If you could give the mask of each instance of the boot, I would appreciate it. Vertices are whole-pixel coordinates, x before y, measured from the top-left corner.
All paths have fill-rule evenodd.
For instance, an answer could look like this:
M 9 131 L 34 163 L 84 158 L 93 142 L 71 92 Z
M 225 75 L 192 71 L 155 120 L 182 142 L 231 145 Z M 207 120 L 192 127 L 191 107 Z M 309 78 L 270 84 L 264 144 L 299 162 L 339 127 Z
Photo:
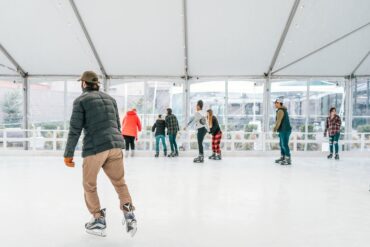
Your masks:
M 275 160 L 275 163 L 279 163 L 283 161 L 285 158 L 284 156 L 281 156 L 279 159 Z
M 327 157 L 328 159 L 332 159 L 333 158 L 333 154 L 331 152 Z
M 131 157 L 134 157 L 135 155 L 135 150 L 131 150 Z
M 221 160 L 222 159 L 221 154 L 220 152 L 218 155 L 217 153 L 214 159 L 215 160 Z
M 164 157 L 167 157 L 167 150 L 164 150 Z
M 155 156 L 155 158 L 158 158 L 159 157 L 159 153 L 156 153 Z
M 122 224 L 125 225 L 126 223 L 126 230 L 131 236 L 132 237 L 136 234 L 137 228 L 137 221 L 133 211 L 134 210 L 133 206 L 129 203 L 128 203 L 124 205 L 123 204 L 124 219 L 123 217 Z
M 210 157 L 209 155 L 209 159 L 215 159 L 216 155 L 216 153 L 214 151 L 213 153 Z
M 200 155 L 192 161 L 195 163 L 204 163 L 204 156 L 203 155 Z
M 291 165 L 291 158 L 289 157 L 285 157 L 285 159 L 278 164 L 282 165 Z
M 167 156 L 170 157 L 174 157 L 174 152 L 172 152 Z
M 106 213 L 106 209 L 102 209 L 100 212 L 100 217 L 98 218 L 94 218 L 94 217 L 88 222 L 85 225 L 86 232 L 90 234 L 105 237 L 106 235 L 106 219 L 105 221 Z
M 339 153 L 335 154 L 335 160 L 339 160 L 339 154 L 337 154 Z
M 179 155 L 178 150 L 176 150 L 173 156 L 174 157 L 178 157 Z

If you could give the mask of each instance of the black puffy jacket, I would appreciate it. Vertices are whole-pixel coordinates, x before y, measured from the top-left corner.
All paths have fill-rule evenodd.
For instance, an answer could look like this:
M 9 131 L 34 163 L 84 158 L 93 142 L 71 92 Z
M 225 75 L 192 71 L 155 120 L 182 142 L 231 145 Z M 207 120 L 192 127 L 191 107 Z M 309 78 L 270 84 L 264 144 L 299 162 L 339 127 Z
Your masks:
M 84 129 L 83 149 L 82 156 L 84 157 L 97 154 L 98 153 L 115 148 L 124 148 L 124 141 L 120 131 L 120 120 L 116 102 L 114 98 L 103 92 L 89 90 L 86 91 L 73 102 L 73 110 L 70 122 L 70 127 L 64 157 L 73 157 L 75 149 L 82 131 Z

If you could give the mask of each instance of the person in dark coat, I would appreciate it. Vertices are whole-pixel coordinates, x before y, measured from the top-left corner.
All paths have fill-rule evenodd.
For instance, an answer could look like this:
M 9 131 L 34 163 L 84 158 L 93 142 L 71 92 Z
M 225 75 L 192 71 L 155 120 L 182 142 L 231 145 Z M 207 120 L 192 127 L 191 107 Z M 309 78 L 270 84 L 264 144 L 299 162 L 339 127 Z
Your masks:
M 155 132 L 156 146 L 156 152 L 155 157 L 158 157 L 160 148 L 160 146 L 159 148 L 160 142 L 162 142 L 164 154 L 164 156 L 167 156 L 167 149 L 165 137 L 166 126 L 166 122 L 163 118 L 162 120 L 162 114 L 158 115 L 158 118 L 152 127 L 152 132 Z
M 64 164 L 69 167 L 74 167 L 73 159 L 76 146 L 80 137 L 82 131 L 84 131 L 84 135 L 82 151 L 83 163 L 83 182 L 85 203 L 92 216 L 91 220 L 85 224 L 86 232 L 94 235 L 105 236 L 106 222 L 106 209 L 101 209 L 97 190 L 97 176 L 102 168 L 114 186 L 120 200 L 120 208 L 123 212 L 127 232 L 133 236 L 136 232 L 136 219 L 133 212 L 134 208 L 127 184 L 125 182 L 124 176 L 123 155 L 124 141 L 120 131 L 120 119 L 115 99 L 103 92 L 99 91 L 99 80 L 97 74 L 91 71 L 85 71 L 80 80 L 83 93 L 74 101 L 68 136 L 64 154 Z

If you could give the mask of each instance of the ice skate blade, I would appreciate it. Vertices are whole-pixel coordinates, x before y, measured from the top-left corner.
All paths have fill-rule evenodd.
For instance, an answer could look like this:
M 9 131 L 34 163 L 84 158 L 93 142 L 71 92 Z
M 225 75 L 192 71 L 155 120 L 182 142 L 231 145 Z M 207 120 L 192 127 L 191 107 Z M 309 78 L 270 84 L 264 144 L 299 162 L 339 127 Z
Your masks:
M 89 234 L 102 237 L 106 237 L 107 235 L 105 229 L 103 230 L 96 230 L 98 229 L 92 230 L 86 229 L 86 232 Z
M 137 231 L 137 222 L 134 222 L 132 225 L 133 229 L 127 232 L 129 234 L 130 234 L 131 237 L 134 237 Z M 125 226 L 126 222 L 126 221 L 124 218 L 122 221 L 122 225 Z

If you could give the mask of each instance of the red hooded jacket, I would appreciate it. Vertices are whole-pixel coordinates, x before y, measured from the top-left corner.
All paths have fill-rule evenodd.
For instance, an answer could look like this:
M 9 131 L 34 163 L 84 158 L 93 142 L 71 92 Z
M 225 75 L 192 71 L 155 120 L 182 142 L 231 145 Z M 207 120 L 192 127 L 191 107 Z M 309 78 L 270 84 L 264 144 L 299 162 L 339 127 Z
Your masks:
M 137 115 L 136 111 L 128 111 L 126 115 L 123 120 L 122 125 L 122 135 L 130 136 L 134 136 L 137 140 L 138 132 L 139 130 L 140 132 L 142 128 L 140 120 L 138 116 Z

